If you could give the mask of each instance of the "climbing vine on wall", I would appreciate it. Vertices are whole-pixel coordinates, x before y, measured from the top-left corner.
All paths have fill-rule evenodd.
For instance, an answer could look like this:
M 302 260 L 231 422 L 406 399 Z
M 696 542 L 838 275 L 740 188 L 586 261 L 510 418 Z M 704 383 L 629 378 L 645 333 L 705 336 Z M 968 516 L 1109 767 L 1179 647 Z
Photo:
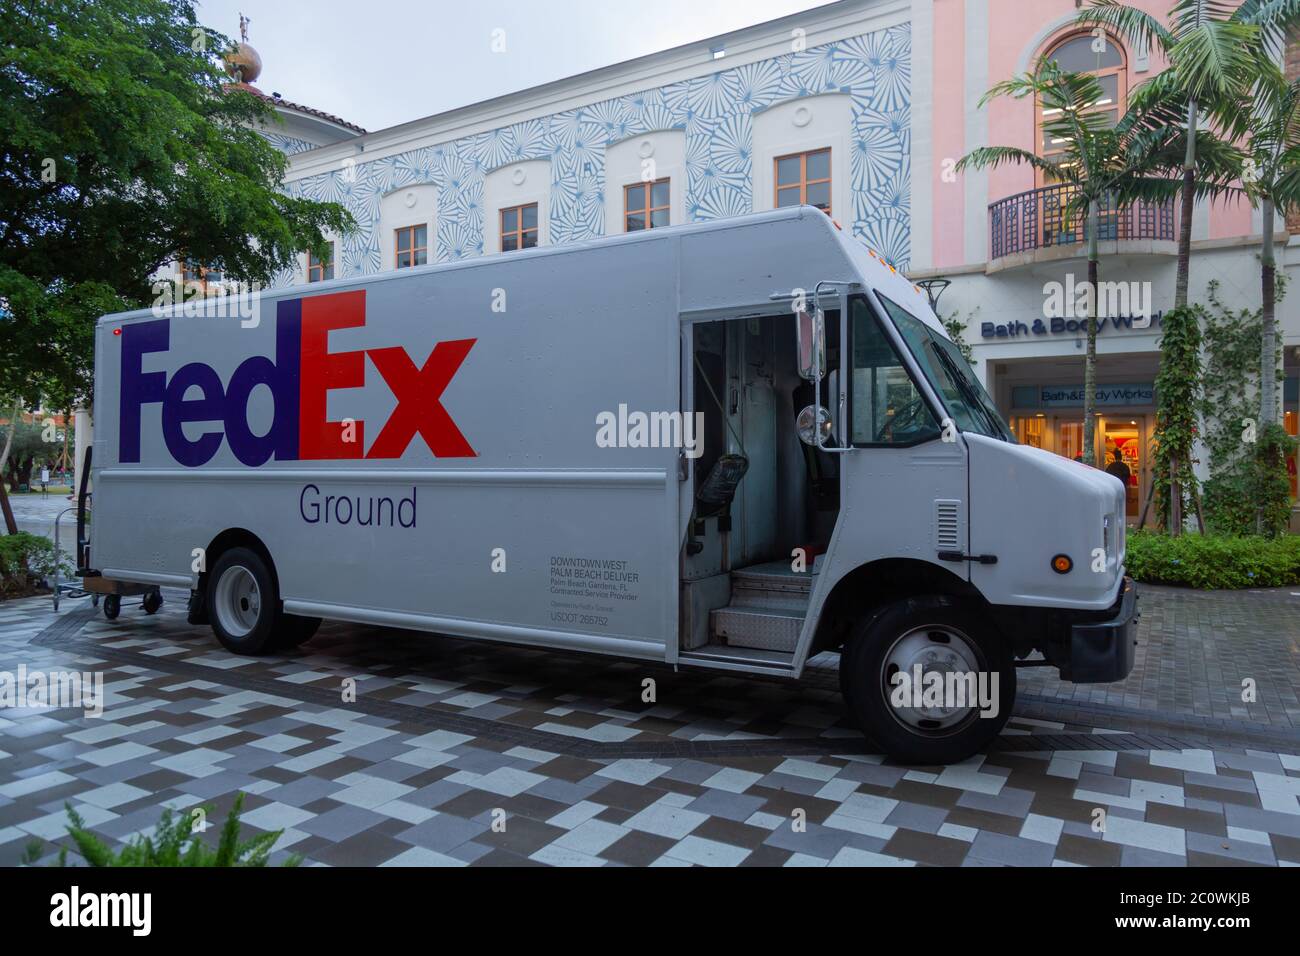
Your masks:
M 1171 498 L 1171 465 L 1176 467 L 1179 486 L 1180 512 L 1185 517 L 1193 505 L 1196 479 L 1192 471 L 1192 449 L 1198 433 L 1198 413 L 1201 408 L 1201 323 L 1204 310 L 1198 305 L 1169 311 L 1162 320 L 1163 333 L 1160 340 L 1161 360 L 1155 384 L 1157 403 L 1154 461 L 1155 515 L 1159 527 L 1168 528 Z
M 1213 280 L 1208 287 L 1208 307 L 1203 315 L 1203 337 L 1205 357 L 1201 410 L 1205 425 L 1204 441 L 1209 453 L 1211 476 L 1230 470 L 1244 455 L 1243 429 L 1258 418 L 1258 384 L 1260 372 L 1260 338 L 1262 331 L 1262 310 L 1231 310 L 1219 299 L 1219 283 Z
M 1204 441 L 1209 453 L 1210 477 L 1205 484 L 1204 508 L 1208 527 L 1217 532 L 1235 534 L 1262 533 L 1272 535 L 1284 530 L 1289 520 L 1290 492 L 1285 460 L 1294 448 L 1294 442 L 1278 424 L 1264 428 L 1258 423 L 1261 362 L 1262 310 L 1233 310 L 1224 305 L 1218 295 L 1218 282 L 1211 282 L 1208 291 L 1209 308 L 1203 312 L 1205 368 L 1201 414 L 1205 425 Z M 1278 300 L 1286 289 L 1279 276 Z

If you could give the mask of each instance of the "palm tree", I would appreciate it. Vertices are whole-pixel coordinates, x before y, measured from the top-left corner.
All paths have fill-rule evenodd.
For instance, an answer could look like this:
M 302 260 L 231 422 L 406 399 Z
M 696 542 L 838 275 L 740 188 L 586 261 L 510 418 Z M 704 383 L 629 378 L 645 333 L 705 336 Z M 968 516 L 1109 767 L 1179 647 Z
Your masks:
M 1247 196 L 1261 210 L 1262 228 L 1261 271 L 1262 293 L 1262 318 L 1260 420 L 1262 427 L 1277 422 L 1276 381 L 1276 298 L 1274 226 L 1276 212 L 1300 207 L 1300 78 L 1289 83 L 1273 63 L 1261 67 L 1250 103 L 1242 105 L 1251 117 L 1242 179 Z
M 1176 286 L 1174 307 L 1181 309 L 1187 305 L 1192 225 L 1198 163 L 1199 116 L 1207 112 L 1224 131 L 1235 136 L 1244 133 L 1244 117 L 1234 110 L 1242 83 L 1257 63 L 1260 44 L 1300 18 L 1300 0 L 1246 0 L 1238 6 L 1225 0 L 1177 0 L 1168 15 L 1168 27 L 1153 15 L 1114 0 L 1091 0 L 1092 6 L 1079 14 L 1078 23 L 1088 28 L 1108 30 L 1121 35 L 1138 47 L 1159 49 L 1171 66 L 1136 90 L 1129 102 L 1144 110 L 1148 98 L 1168 104 L 1172 97 L 1183 103 L 1182 119 L 1186 130 Z
M 1096 353 L 1099 256 L 1099 227 L 1103 208 L 1110 210 L 1135 201 L 1171 200 L 1180 187 L 1173 175 L 1181 159 L 1183 131 L 1166 123 L 1168 103 L 1150 97 L 1141 108 L 1129 110 L 1112 128 L 1104 114 L 1091 109 L 1104 95 L 1099 81 L 1092 75 L 1063 71 L 1053 60 L 1041 58 L 1032 73 L 1021 74 L 992 87 L 980 101 L 981 108 L 997 96 L 1036 97 L 1045 118 L 1043 132 L 1062 145 L 1061 151 L 1047 158 L 1029 150 L 1007 146 L 981 146 L 959 159 L 956 169 L 995 167 L 1004 164 L 1027 164 L 1043 172 L 1050 180 L 1070 186 L 1064 215 L 1084 216 L 1088 263 L 1088 315 L 1084 389 L 1084 461 L 1094 462 Z M 1214 195 L 1226 188 L 1222 184 L 1192 176 L 1193 193 Z M 1205 153 L 1222 163 L 1224 145 L 1215 140 Z

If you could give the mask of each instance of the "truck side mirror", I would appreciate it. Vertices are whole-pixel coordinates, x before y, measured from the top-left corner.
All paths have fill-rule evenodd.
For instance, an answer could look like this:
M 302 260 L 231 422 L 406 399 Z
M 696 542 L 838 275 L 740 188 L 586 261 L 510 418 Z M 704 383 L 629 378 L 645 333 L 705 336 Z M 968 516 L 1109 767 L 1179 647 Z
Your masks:
M 824 313 L 818 308 L 811 309 L 802 308 L 795 311 L 799 376 L 805 380 L 815 382 L 820 381 L 826 370 Z
M 831 414 L 826 408 L 819 405 L 810 405 L 803 408 L 796 418 L 796 428 L 798 436 L 803 443 L 815 448 L 823 448 L 833 437 L 833 420 Z

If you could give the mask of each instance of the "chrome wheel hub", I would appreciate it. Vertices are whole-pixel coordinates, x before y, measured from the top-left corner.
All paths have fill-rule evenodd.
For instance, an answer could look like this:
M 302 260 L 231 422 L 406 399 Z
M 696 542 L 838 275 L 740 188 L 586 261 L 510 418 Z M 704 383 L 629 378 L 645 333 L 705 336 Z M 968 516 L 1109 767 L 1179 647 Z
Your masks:
M 217 582 L 214 604 L 218 620 L 227 633 L 236 638 L 245 636 L 256 627 L 261 613 L 261 596 L 256 577 L 244 566 L 235 565 L 226 569 Z
M 973 641 L 961 631 L 948 625 L 918 627 L 905 633 L 896 640 L 885 655 L 882 668 L 883 688 L 893 717 L 911 730 L 925 733 L 948 732 L 977 715 L 980 686 L 981 657 Z

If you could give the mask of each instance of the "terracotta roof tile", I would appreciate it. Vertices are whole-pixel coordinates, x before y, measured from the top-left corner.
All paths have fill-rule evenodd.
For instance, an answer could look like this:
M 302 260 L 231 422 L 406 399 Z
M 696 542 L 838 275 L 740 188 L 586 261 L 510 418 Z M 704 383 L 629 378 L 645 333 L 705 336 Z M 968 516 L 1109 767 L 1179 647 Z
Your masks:
M 241 89 L 277 106 L 319 118 L 343 127 L 363 136 L 367 131 L 363 128 L 347 121 L 335 115 L 300 104 L 292 102 L 280 97 L 266 94 L 251 84 L 242 82 L 226 84 L 227 88 Z

